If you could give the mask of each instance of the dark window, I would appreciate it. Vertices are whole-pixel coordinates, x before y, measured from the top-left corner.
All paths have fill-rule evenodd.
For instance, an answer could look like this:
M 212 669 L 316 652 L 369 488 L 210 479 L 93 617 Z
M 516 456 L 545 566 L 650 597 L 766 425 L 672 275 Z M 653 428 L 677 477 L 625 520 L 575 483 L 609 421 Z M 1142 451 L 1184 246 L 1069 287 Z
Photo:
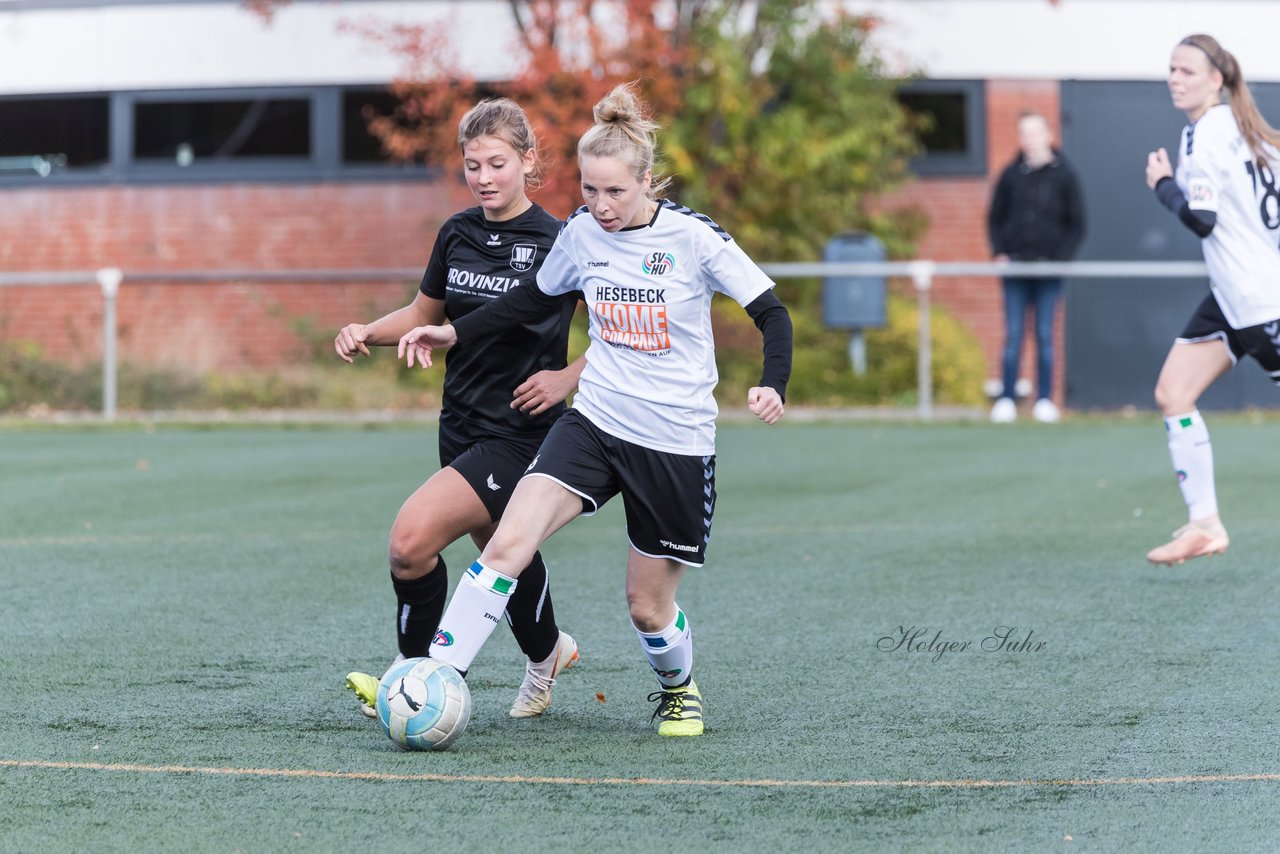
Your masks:
M 241 89 L 165 90 L 30 96 L 0 96 L 0 187 L 60 184 L 257 181 L 373 180 L 426 181 L 438 176 L 438 170 L 423 167 L 424 159 L 418 154 L 405 164 L 384 153 L 381 141 L 367 130 L 370 117 L 396 117 L 400 102 L 387 88 L 362 85 Z M 414 131 L 414 121 L 404 121 L 402 128 Z
M 371 120 L 382 119 L 391 120 L 394 127 L 405 133 L 407 140 L 424 133 L 428 127 L 441 127 L 441 118 L 433 115 L 419 115 L 409 119 L 400 108 L 404 102 L 400 96 L 384 88 L 355 87 L 343 89 L 341 107 L 342 165 L 358 167 L 381 164 L 405 166 L 411 164 L 421 165 L 430 162 L 423 152 L 416 150 L 408 160 L 391 155 L 385 150 L 381 138 L 370 129 Z M 476 93 L 476 100 L 497 95 L 489 88 L 481 85 Z
M 385 89 L 345 89 L 342 95 L 342 162 L 350 164 L 371 164 L 396 162 L 383 148 L 381 140 L 368 128 L 370 120 L 379 117 L 392 117 L 400 102 L 399 98 Z
M 53 171 L 81 167 L 101 166 L 109 160 L 109 100 L 106 96 L 29 99 L 0 99 L 0 174 L 48 175 Z
M 134 104 L 134 157 L 138 159 L 156 159 L 171 160 L 182 166 L 208 161 L 223 161 L 248 158 L 307 158 L 311 153 L 310 131 L 311 113 L 309 100 L 259 98 L 243 100 L 140 101 Z
M 914 93 L 906 92 L 899 96 L 900 103 L 919 121 L 918 137 L 927 154 L 935 154 L 944 152 L 959 153 L 966 151 L 969 134 L 965 112 L 965 97 L 962 93 L 950 92 L 926 92 Z
M 980 175 L 986 173 L 985 122 L 985 93 L 982 81 L 916 81 L 902 87 L 898 93 L 899 102 L 917 120 L 917 135 L 924 152 L 912 160 L 911 169 L 921 175 Z

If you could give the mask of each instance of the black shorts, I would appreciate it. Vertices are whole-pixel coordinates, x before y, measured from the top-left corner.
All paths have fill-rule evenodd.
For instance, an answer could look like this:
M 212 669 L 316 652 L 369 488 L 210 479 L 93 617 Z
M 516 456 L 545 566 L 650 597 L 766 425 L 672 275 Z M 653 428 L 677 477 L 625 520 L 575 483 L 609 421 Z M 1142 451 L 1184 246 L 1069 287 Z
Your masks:
M 1210 294 L 1200 304 L 1177 340 L 1181 342 L 1193 343 L 1216 339 L 1222 340 L 1228 348 L 1233 364 L 1248 355 L 1255 359 L 1269 375 L 1273 382 L 1280 384 L 1280 320 L 1236 330 L 1231 327 L 1214 296 Z
M 715 457 L 674 454 L 648 449 L 606 433 L 572 409 L 555 422 L 526 475 L 550 478 L 581 497 L 584 515 L 590 515 L 621 491 L 627 522 L 627 535 L 633 549 L 645 556 L 671 559 L 693 567 L 704 564 L 716 497 L 714 481 Z
M 517 483 L 537 453 L 543 437 L 535 435 L 527 439 L 491 436 L 476 437 L 462 426 L 442 413 L 438 433 L 440 463 L 442 467 L 449 466 L 459 472 L 477 494 L 495 522 L 499 520 L 507 505 Z

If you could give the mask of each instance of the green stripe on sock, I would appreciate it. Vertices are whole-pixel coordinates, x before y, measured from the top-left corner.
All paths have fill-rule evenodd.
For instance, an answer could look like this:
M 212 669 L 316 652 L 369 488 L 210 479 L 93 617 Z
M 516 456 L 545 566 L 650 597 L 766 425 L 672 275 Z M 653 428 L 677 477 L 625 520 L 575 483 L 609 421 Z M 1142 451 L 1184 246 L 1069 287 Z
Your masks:
M 494 578 L 492 586 L 493 591 L 500 594 L 508 595 L 511 589 L 513 583 L 511 579 L 504 577 Z
M 682 610 L 678 610 L 675 622 L 676 630 L 683 631 L 685 627 L 685 616 Z
M 1184 428 L 1189 428 L 1193 423 L 1193 419 L 1190 417 L 1184 417 L 1179 420 L 1180 427 Z

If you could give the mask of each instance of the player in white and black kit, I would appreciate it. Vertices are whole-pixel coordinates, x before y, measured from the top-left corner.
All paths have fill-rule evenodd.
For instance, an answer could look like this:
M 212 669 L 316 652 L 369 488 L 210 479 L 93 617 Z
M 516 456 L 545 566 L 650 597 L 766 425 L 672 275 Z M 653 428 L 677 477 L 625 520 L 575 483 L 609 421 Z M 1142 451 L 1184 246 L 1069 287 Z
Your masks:
M 501 339 L 458 346 L 448 353 L 439 426 L 440 469 L 403 503 L 390 533 L 389 560 L 397 600 L 396 627 L 400 658 L 425 656 L 437 631 L 448 592 L 447 572 L 441 550 L 467 533 L 482 548 L 549 428 L 564 411 L 563 401 L 576 385 L 584 360 L 565 366 L 569 327 L 577 296 L 568 294 L 542 316 L 512 328 Z M 511 290 L 535 290 L 534 279 L 563 224 L 528 198 L 527 185 L 538 178 L 537 142 L 522 109 L 508 98 L 483 101 L 462 118 L 458 131 L 467 183 L 479 205 L 455 214 L 441 227 L 414 303 L 371 323 L 345 326 L 335 339 L 335 350 L 347 363 L 371 345 L 392 345 L 414 326 L 460 319 Z M 547 710 L 556 674 L 578 658 L 576 642 L 556 625 L 542 556 L 533 552 L 524 570 L 533 580 L 507 603 L 506 613 L 516 639 L 529 661 L 511 716 L 535 717 Z M 366 715 L 372 710 L 379 679 L 356 671 L 346 681 L 359 697 Z
M 1276 179 L 1280 166 L 1280 136 L 1258 112 L 1235 57 L 1208 35 L 1191 35 L 1175 46 L 1170 63 L 1169 86 L 1174 104 L 1191 122 L 1182 133 L 1176 176 L 1164 148 L 1149 154 L 1145 178 L 1163 204 L 1200 238 L 1212 288 L 1168 353 L 1154 393 L 1164 418 L 1172 460 L 1188 510 L 1189 523 L 1176 531 L 1171 541 L 1152 550 L 1147 557 L 1152 563 L 1174 565 L 1195 557 L 1223 553 L 1230 542 L 1219 515 L 1214 480 L 1212 446 L 1196 402 L 1206 389 L 1245 355 L 1251 356 L 1280 384 L 1280 188 Z
M 653 181 L 654 129 L 628 87 L 622 85 L 595 106 L 596 124 L 581 138 L 578 149 L 585 206 L 570 218 L 537 277 L 537 288 L 523 289 L 447 327 L 426 326 L 402 338 L 401 350 L 430 364 L 431 349 L 484 340 L 523 317 L 535 316 L 566 295 L 580 292 L 588 305 L 590 344 L 573 409 L 555 424 L 514 495 L 498 529 L 451 598 L 430 655 L 460 669 L 468 668 L 495 625 L 486 615 L 501 612 L 510 590 L 526 584 L 522 569 L 531 553 L 560 527 L 622 493 L 629 541 L 625 590 L 631 618 L 659 684 L 655 717 L 660 735 L 687 736 L 703 733 L 702 699 L 691 672 L 693 658 L 690 624 L 674 598 L 685 568 L 703 564 L 715 502 L 715 366 L 710 311 L 713 292 L 724 293 L 745 307 L 763 333 L 765 358 L 762 382 L 748 392 L 747 407 L 769 425 L 781 418 L 791 359 L 791 322 L 786 310 L 772 293 L 773 283 L 720 227 L 706 217 L 668 201 L 660 201 Z

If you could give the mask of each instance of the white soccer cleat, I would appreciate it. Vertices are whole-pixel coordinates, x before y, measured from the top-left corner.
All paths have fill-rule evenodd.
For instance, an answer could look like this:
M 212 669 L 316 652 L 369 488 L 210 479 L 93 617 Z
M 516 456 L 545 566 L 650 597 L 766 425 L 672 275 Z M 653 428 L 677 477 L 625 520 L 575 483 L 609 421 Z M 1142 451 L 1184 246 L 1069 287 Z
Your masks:
M 990 414 L 990 420 L 994 423 L 1011 423 L 1015 421 L 1017 417 L 1017 409 L 1015 401 L 1011 398 L 1007 397 L 1001 397 L 995 403 Z
M 559 673 L 573 666 L 579 659 L 578 647 L 571 635 L 561 631 L 554 651 L 545 661 L 538 663 L 530 661 L 526 663 L 526 674 L 509 714 L 513 718 L 537 717 L 543 714 L 550 705 L 552 688 Z
M 1147 559 L 1150 563 L 1170 566 L 1182 564 L 1189 559 L 1204 556 L 1223 554 L 1230 543 L 1226 530 L 1216 516 L 1208 519 L 1193 521 L 1175 531 L 1171 541 L 1150 551 L 1147 555 Z
M 1032 410 L 1032 415 L 1035 420 L 1042 423 L 1057 423 L 1061 417 L 1060 411 L 1053 401 L 1047 398 L 1040 398 L 1035 403 Z

